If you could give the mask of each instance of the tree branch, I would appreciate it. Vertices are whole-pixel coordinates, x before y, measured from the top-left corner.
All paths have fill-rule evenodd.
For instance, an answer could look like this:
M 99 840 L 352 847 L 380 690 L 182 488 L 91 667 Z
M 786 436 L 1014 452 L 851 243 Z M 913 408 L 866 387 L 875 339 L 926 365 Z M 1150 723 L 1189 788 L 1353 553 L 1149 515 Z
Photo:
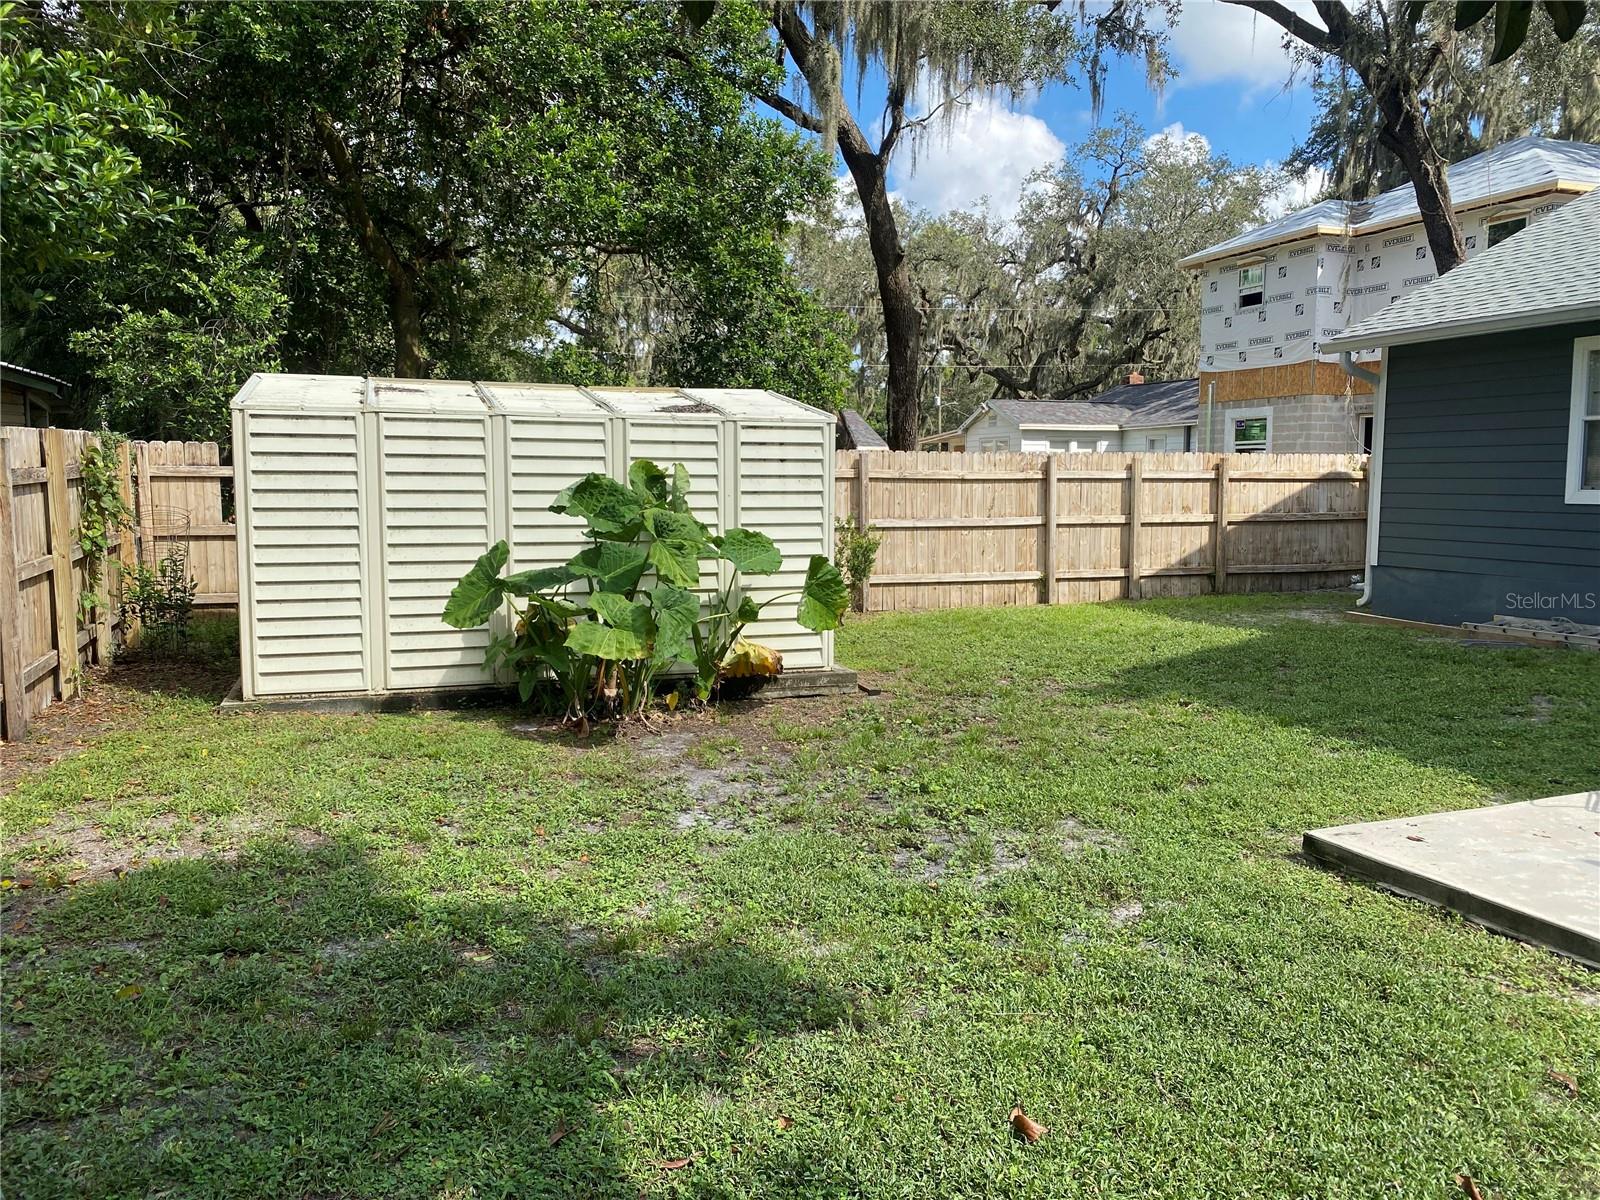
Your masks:
M 1269 18 L 1300 40 L 1325 53 L 1337 54 L 1348 37 L 1348 29 L 1344 30 L 1344 36 L 1336 35 L 1332 28 L 1325 30 L 1306 20 L 1277 0 L 1228 0 L 1226 2 L 1251 9 Z M 1323 11 L 1324 5 L 1318 2 L 1317 10 L 1328 21 L 1328 14 Z

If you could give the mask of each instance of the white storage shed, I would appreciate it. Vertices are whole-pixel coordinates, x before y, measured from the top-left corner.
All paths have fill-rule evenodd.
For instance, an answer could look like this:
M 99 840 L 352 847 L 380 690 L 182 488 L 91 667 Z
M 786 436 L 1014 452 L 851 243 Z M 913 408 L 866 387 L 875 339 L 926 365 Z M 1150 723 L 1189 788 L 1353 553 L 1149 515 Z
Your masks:
M 455 583 L 487 548 L 504 537 L 511 546 L 511 571 L 566 562 L 582 545 L 582 521 L 547 510 L 559 490 L 595 470 L 623 480 L 633 460 L 684 464 L 691 474 L 691 507 L 715 532 L 738 525 L 768 534 L 785 557 L 781 573 L 745 580 L 746 592 L 759 601 L 799 588 L 811 555 L 832 553 L 834 416 L 769 391 L 728 389 L 656 389 L 262 374 L 253 376 L 233 400 L 243 699 L 329 695 L 368 695 L 483 686 L 496 681 L 481 664 L 493 626 L 464 631 L 445 626 L 440 615 Z M 748 635 L 782 652 L 786 671 L 833 667 L 832 635 L 803 629 L 785 600 Z M 706 561 L 701 593 L 709 595 L 723 564 Z

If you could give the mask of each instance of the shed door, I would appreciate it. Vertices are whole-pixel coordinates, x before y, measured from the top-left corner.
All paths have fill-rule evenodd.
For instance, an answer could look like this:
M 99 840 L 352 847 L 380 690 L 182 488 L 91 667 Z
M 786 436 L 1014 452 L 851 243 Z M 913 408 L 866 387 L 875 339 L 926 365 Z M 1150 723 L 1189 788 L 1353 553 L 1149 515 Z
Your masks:
M 491 544 L 488 418 L 380 412 L 384 611 L 387 651 L 386 687 L 393 690 L 483 683 L 487 678 L 482 659 L 491 634 L 487 626 L 464 631 L 445 626 L 440 615 L 455 584 Z
M 559 492 L 589 473 L 608 473 L 608 419 L 599 413 L 594 418 L 513 416 L 506 419 L 512 569 L 522 570 L 563 564 L 588 544 L 582 533 L 585 524 L 580 518 L 549 512 L 549 506 Z
M 357 415 L 320 416 L 246 414 L 242 450 L 247 492 L 244 511 L 255 695 L 274 696 L 313 692 L 367 691 L 361 575 L 360 448 Z
M 832 531 L 827 527 L 828 479 L 826 456 L 833 452 L 826 427 L 810 424 L 741 424 L 739 431 L 738 525 L 772 536 L 784 558 L 779 574 L 745 579 L 745 591 L 759 603 L 801 588 L 811 555 L 830 553 Z M 787 596 L 771 606 L 769 616 L 750 627 L 747 636 L 782 652 L 785 670 L 826 666 L 822 636 L 799 625 L 794 619 L 798 596 Z

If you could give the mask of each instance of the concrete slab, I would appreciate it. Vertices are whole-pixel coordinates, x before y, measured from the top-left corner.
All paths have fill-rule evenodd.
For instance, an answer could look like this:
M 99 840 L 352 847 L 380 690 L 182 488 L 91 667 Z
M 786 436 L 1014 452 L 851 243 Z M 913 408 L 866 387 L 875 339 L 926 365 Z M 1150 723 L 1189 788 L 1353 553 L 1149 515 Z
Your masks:
M 1600 970 L 1600 790 L 1537 800 L 1308 831 L 1302 840 L 1306 855 L 1314 860 L 1365 878 L 1395 892 L 1446 907 L 1480 924 L 1525 941 L 1540 944 Z

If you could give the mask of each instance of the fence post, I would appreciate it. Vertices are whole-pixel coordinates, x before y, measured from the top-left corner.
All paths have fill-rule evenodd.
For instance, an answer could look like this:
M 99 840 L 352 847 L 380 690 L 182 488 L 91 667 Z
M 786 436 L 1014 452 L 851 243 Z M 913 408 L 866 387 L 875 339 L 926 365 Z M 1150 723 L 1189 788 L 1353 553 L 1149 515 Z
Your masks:
M 66 470 L 67 446 L 64 430 L 52 427 L 45 430 L 43 442 L 45 457 L 49 545 L 53 562 L 51 584 L 53 595 L 55 637 L 57 654 L 56 675 L 58 695 L 64 700 L 76 695 L 76 675 L 78 664 L 77 635 L 77 600 L 72 555 L 69 500 Z
M 150 565 L 155 565 L 153 499 L 148 442 L 134 443 L 134 468 L 137 480 L 137 525 L 139 532 L 139 543 L 140 561 L 146 561 L 146 554 Z
M 856 523 L 861 534 L 865 535 L 869 527 L 870 513 L 869 495 L 870 487 L 869 451 L 857 451 L 857 464 Z M 865 614 L 869 609 L 870 573 L 869 577 L 862 579 L 860 586 L 860 597 L 861 611 Z
M 122 442 L 117 449 L 117 464 L 119 493 L 128 514 L 127 522 L 119 533 L 117 561 L 120 576 L 118 591 L 118 607 L 123 639 L 127 641 L 138 628 L 137 616 L 129 610 L 126 601 L 127 577 L 139 563 L 138 536 L 132 480 L 132 453 L 128 442 Z
M 20 658 L 22 633 L 20 592 L 16 566 L 13 528 L 14 506 L 9 460 L 10 440 L 0 436 L 0 686 L 3 690 L 3 733 L 5 740 L 17 741 L 27 729 L 27 699 Z
M 1129 507 L 1127 531 L 1128 582 L 1127 592 L 1128 600 L 1140 599 L 1141 583 L 1141 537 L 1143 476 L 1142 455 L 1135 453 L 1130 455 L 1129 476 Z
M 1223 593 L 1227 576 L 1226 537 L 1228 523 L 1227 504 L 1230 476 L 1229 462 L 1225 454 L 1218 458 L 1215 469 L 1216 475 L 1214 513 L 1214 554 L 1213 571 L 1214 591 L 1217 595 Z
M 1055 604 L 1057 595 L 1058 467 L 1056 453 L 1051 450 L 1046 453 L 1044 472 L 1043 537 L 1041 548 L 1042 582 L 1041 603 L 1048 605 Z

